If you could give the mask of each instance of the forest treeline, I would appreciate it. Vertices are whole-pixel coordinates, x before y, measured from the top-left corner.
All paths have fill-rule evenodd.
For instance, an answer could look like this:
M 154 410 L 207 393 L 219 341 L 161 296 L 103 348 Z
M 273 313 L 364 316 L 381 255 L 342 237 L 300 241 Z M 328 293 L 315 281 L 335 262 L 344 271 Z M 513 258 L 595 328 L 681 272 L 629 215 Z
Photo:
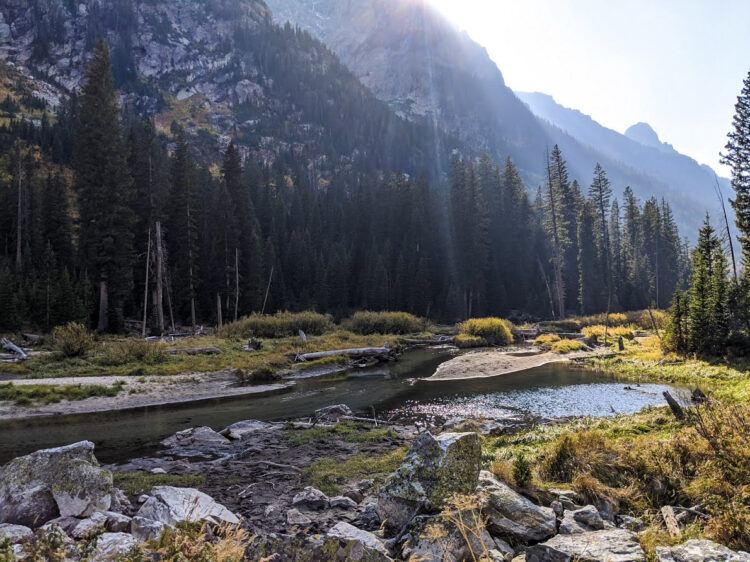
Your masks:
M 641 204 L 627 187 L 621 203 L 614 196 L 605 172 L 598 165 L 587 189 L 568 177 L 564 158 L 557 146 L 550 151 L 545 182 L 531 198 L 512 160 L 498 166 L 487 157 L 455 156 L 445 182 L 400 173 L 343 167 L 329 181 L 316 178 L 305 158 L 289 153 L 268 167 L 244 158 L 239 147 L 229 144 L 219 165 L 203 165 L 189 136 L 176 126 L 171 140 L 156 132 L 154 125 L 119 108 L 107 48 L 100 42 L 89 65 L 83 91 L 63 104 L 54 120 L 15 120 L 0 129 L 0 329 L 47 328 L 76 319 L 109 332 L 123 329 L 126 319 L 141 320 L 146 303 L 148 323 L 155 332 L 166 326 L 226 322 L 251 312 L 314 309 L 340 316 L 356 309 L 402 310 L 446 322 L 481 315 L 552 317 L 668 305 L 675 290 L 686 283 L 690 260 L 667 202 L 650 199 Z

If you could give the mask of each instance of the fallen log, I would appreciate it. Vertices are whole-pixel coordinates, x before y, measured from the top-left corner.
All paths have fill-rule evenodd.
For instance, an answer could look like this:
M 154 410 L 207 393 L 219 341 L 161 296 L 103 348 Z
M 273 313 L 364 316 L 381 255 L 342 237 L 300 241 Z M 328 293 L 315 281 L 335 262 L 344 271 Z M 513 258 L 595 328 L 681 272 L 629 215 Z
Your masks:
M 673 508 L 670 506 L 663 506 L 661 509 L 661 514 L 668 532 L 673 538 L 679 537 L 681 533 L 679 525 L 675 516 Z
M 356 348 L 314 352 L 299 354 L 295 357 L 299 361 L 310 361 L 327 357 L 331 357 L 339 355 L 343 355 L 351 358 L 355 358 L 379 356 L 385 356 L 394 353 L 394 350 L 388 347 L 370 347 L 366 348 Z
M 3 337 L 0 341 L 0 346 L 6 350 L 16 355 L 20 361 L 27 360 L 28 356 L 25 351 L 8 339 Z
M 213 355 L 221 353 L 221 350 L 217 347 L 208 346 L 210 347 L 186 348 L 182 348 L 170 349 L 169 353 L 173 355 Z

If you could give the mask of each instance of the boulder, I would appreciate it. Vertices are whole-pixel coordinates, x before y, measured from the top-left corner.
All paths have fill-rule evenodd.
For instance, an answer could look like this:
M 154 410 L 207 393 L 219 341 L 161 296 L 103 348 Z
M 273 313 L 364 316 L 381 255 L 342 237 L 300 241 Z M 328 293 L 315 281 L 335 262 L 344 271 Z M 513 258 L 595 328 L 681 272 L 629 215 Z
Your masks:
M 444 500 L 454 494 L 470 494 L 475 491 L 481 466 L 481 446 L 477 433 L 444 433 L 434 437 L 429 433 L 424 433 L 414 442 L 401 467 L 389 477 L 378 495 L 378 512 L 381 519 L 391 528 L 400 529 L 421 509 L 433 510 L 442 507 Z
M 617 526 L 634 532 L 639 532 L 645 529 L 646 525 L 643 520 L 639 518 L 626 515 L 617 515 Z
M 220 432 L 220 434 L 234 440 L 241 439 L 246 435 L 262 431 L 275 430 L 281 427 L 279 424 L 274 424 L 256 420 L 243 420 L 230 425 Z
M 217 524 L 222 523 L 239 524 L 240 521 L 236 515 L 204 493 L 192 488 L 180 488 L 169 486 L 155 486 L 151 491 L 151 497 L 144 502 L 137 513 L 138 516 L 170 525 L 185 521 L 206 521 Z
M 468 532 L 469 544 L 457 527 L 450 521 L 437 517 L 424 517 L 418 517 L 410 532 L 412 537 L 405 545 L 401 553 L 405 559 L 411 561 L 421 561 L 434 560 L 442 562 L 460 562 L 478 559 L 479 554 L 496 548 L 493 539 L 484 527 Z M 466 522 L 471 521 L 468 517 L 462 517 Z
M 292 500 L 292 505 L 304 507 L 311 509 L 323 509 L 329 506 L 329 498 L 321 491 L 311 486 L 307 486 L 300 492 L 295 495 Z
M 111 495 L 113 489 L 111 473 L 100 467 L 93 453 L 95 445 L 88 440 L 65 446 L 42 450 L 14 459 L 0 469 L 0 523 L 17 523 L 35 528 L 58 516 L 87 517 L 96 511 L 109 509 L 112 500 Z
M 734 551 L 724 546 L 709 540 L 691 539 L 679 545 L 671 547 L 658 547 L 655 549 L 656 555 L 657 562 L 750 562 L 750 554 L 740 551 Z
M 143 517 L 137 516 L 132 518 L 131 523 L 131 533 L 137 540 L 142 541 L 155 540 L 159 538 L 167 526 L 165 523 Z
M 312 524 L 312 520 L 298 510 L 293 508 L 287 511 L 286 516 L 287 524 L 291 526 L 300 526 L 304 527 Z
M 68 536 L 69 536 L 81 520 L 81 519 L 69 516 L 65 517 L 60 517 L 50 520 L 39 528 L 47 532 L 53 529 L 53 528 L 59 530 Z
M 614 529 L 572 534 L 560 534 L 542 543 L 531 546 L 526 549 L 526 562 L 601 562 L 645 562 L 645 555 L 634 533 L 621 529 Z
M 26 526 L 11 524 L 0 524 L 0 542 L 5 539 L 9 540 L 13 544 L 22 542 L 32 537 L 33 533 L 32 529 Z
M 314 411 L 314 418 L 319 419 L 338 419 L 344 416 L 352 416 L 353 414 L 352 410 L 345 404 L 338 404 L 321 408 Z
M 111 494 L 111 498 L 110 511 L 120 513 L 132 510 L 132 504 L 123 491 L 118 488 L 113 488 Z
M 591 505 L 586 506 L 572 511 L 565 511 L 559 527 L 559 533 L 564 534 L 569 534 L 587 532 L 605 529 L 605 523 L 598 511 L 595 507 Z M 613 526 L 609 522 L 608 525 Z
M 79 540 L 89 539 L 103 532 L 104 532 L 107 519 L 106 515 L 100 512 L 95 512 L 91 517 L 80 520 L 69 533 L 72 538 Z
M 384 544 L 373 534 L 367 531 L 362 530 L 348 523 L 341 521 L 329 530 L 326 536 L 329 538 L 338 540 L 339 542 L 347 552 L 347 560 L 365 560 L 375 562 L 386 562 L 392 560 L 389 556 Z
M 541 541 L 554 535 L 557 529 L 555 513 L 551 508 L 538 506 L 503 483 L 498 480 L 487 470 L 480 473 L 478 490 L 482 498 L 482 512 L 488 518 L 487 525 L 492 534 L 499 536 L 513 544 L 525 544 L 536 541 Z
M 169 437 L 161 441 L 161 445 L 171 448 L 199 448 L 202 446 L 221 446 L 231 444 L 228 439 L 207 426 L 192 428 L 180 431 Z
M 329 503 L 331 508 L 351 509 L 356 509 L 358 504 L 352 499 L 348 497 L 344 496 L 336 496 L 329 499 Z
M 112 532 L 124 532 L 128 530 L 131 522 L 131 517 L 116 512 L 108 511 L 102 513 L 106 518 L 106 530 Z
M 102 533 L 97 539 L 95 548 L 90 559 L 99 562 L 114 562 L 120 560 L 131 552 L 138 543 L 138 540 L 130 534 L 119 532 Z

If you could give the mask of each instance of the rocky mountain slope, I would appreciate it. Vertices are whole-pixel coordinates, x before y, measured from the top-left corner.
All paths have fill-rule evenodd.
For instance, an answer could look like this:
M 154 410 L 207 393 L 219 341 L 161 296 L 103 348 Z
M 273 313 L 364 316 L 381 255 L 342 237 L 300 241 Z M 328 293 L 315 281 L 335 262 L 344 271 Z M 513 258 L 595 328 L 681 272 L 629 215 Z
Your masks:
M 53 107 L 82 84 L 86 60 L 97 39 L 105 38 L 110 46 L 116 85 L 121 90 L 123 103 L 154 117 L 159 131 L 169 134 L 175 122 L 200 139 L 208 152 L 227 145 L 231 137 L 260 160 L 270 163 L 283 154 L 306 157 L 317 172 L 351 165 L 422 172 L 434 160 L 436 147 L 447 145 L 445 139 L 433 139 L 429 129 L 402 119 L 375 97 L 322 44 L 303 33 L 273 25 L 268 7 L 260 0 L 157 1 L 121 2 L 114 0 L 86 0 L 75 4 L 61 0 L 10 0 L 0 5 L 0 60 L 37 83 L 37 92 Z
M 714 188 L 716 181 L 714 172 L 710 167 L 698 164 L 695 160 L 678 152 L 669 144 L 661 142 L 657 134 L 650 125 L 643 123 L 634 124 L 623 134 L 604 126 L 578 110 L 567 108 L 557 103 L 551 96 L 540 93 L 516 93 L 539 118 L 554 126 L 547 128 L 565 152 L 571 136 L 577 142 L 643 173 L 669 187 L 676 197 L 686 197 L 709 209 L 714 209 L 717 204 Z M 720 177 L 719 182 L 725 194 L 729 193 L 729 181 Z
M 573 176 L 584 185 L 589 185 L 594 166 L 598 162 L 604 165 L 617 193 L 629 184 L 640 198 L 664 197 L 673 203 L 676 217 L 692 236 L 706 210 L 716 208 L 712 171 L 665 147 L 648 146 L 602 127 L 579 113 L 552 116 L 540 109 L 543 100 L 520 94 L 521 100 L 506 86 L 501 72 L 482 47 L 454 27 L 423 0 L 267 0 L 275 20 L 280 23 L 290 22 L 318 37 L 337 53 L 341 59 L 375 94 L 402 114 L 411 117 L 425 115 L 431 118 L 436 128 L 456 132 L 464 142 L 478 150 L 488 150 L 497 160 L 511 156 L 521 169 L 530 188 L 544 181 L 544 153 L 556 143 L 561 146 Z M 637 127 L 631 135 L 639 135 Z

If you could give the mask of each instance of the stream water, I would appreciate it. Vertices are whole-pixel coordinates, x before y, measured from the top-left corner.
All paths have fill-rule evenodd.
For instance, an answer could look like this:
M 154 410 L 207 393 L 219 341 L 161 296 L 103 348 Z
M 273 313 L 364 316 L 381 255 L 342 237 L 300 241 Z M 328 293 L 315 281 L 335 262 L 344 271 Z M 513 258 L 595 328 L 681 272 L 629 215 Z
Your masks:
M 142 455 L 155 447 L 161 439 L 185 428 L 205 425 L 220 429 L 233 422 L 245 419 L 273 420 L 311 415 L 317 408 L 343 402 L 358 412 L 369 413 L 373 407 L 381 418 L 392 414 L 447 417 L 477 415 L 499 419 L 517 416 L 519 411 L 549 418 L 565 416 L 605 416 L 617 413 L 633 413 L 647 406 L 663 404 L 662 391 L 670 388 L 664 385 L 624 383 L 604 374 L 587 371 L 568 364 L 549 365 L 531 370 L 492 378 L 445 382 L 426 382 L 417 380 L 430 376 L 438 365 L 452 356 L 446 350 L 422 349 L 404 354 L 398 362 L 374 368 L 354 370 L 335 376 L 300 379 L 290 392 L 273 396 L 221 399 L 197 405 L 151 407 L 136 411 L 78 415 L 0 423 L 0 464 L 20 455 L 42 448 L 51 447 L 86 439 L 96 442 L 96 455 L 102 462 L 115 462 Z

